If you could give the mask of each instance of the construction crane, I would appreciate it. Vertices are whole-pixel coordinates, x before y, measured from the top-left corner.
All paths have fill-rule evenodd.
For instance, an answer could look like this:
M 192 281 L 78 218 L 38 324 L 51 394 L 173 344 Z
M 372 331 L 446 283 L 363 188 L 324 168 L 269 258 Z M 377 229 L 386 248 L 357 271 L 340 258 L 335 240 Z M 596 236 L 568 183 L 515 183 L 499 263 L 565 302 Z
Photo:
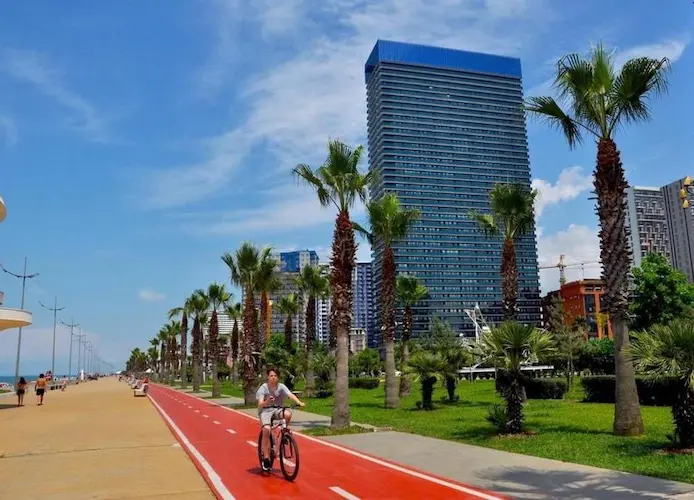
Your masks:
M 549 266 L 540 266 L 539 269 L 547 269 L 558 268 L 560 272 L 560 286 L 566 285 L 566 280 L 565 269 L 568 267 L 572 267 L 581 266 L 583 273 L 584 271 L 584 266 L 588 264 L 599 264 L 599 261 L 586 261 L 575 263 L 566 264 L 564 260 L 565 256 L 566 255 L 562 254 L 557 264 Z

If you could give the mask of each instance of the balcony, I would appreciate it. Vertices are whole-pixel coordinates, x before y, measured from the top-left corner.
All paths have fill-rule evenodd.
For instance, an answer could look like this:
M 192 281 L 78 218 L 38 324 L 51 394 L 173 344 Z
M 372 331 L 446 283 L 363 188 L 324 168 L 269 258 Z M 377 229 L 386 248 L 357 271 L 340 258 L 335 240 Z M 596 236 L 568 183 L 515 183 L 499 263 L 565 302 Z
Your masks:
M 1 222 L 6 218 L 7 212 L 5 204 L 1 196 L 0 199 L 0 222 Z
M 0 291 L 0 331 L 28 326 L 32 324 L 32 313 L 24 310 L 8 308 L 2 307 L 4 297 L 4 293 Z

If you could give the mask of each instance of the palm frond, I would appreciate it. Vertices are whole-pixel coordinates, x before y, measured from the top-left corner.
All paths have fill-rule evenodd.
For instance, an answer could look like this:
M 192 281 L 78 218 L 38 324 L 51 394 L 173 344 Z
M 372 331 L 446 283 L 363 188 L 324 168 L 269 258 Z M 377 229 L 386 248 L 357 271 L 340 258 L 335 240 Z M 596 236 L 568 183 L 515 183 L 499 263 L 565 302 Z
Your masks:
M 311 167 L 305 164 L 301 164 L 293 169 L 293 172 L 298 181 L 307 185 L 315 189 L 317 195 L 321 206 L 326 207 L 335 202 L 327 188 L 325 181 L 320 175 L 321 171 L 314 172 Z
M 570 147 L 573 148 L 583 142 L 583 138 L 581 133 L 580 124 L 568 115 L 552 97 L 529 97 L 526 102 L 523 108 L 533 116 L 546 123 L 550 126 L 562 131 Z
M 496 220 L 492 214 L 483 214 L 474 210 L 468 211 L 468 217 L 476 223 L 479 229 L 483 231 L 485 235 L 490 236 L 494 236 L 500 233 L 500 229 Z

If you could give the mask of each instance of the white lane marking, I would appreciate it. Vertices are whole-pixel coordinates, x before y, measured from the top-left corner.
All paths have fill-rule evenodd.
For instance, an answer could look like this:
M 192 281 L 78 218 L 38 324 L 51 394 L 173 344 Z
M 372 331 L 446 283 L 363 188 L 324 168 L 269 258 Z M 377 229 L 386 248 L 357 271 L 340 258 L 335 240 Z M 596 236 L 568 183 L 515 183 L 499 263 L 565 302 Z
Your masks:
M 231 434 L 236 434 L 236 431 L 232 429 L 227 429 L 227 432 Z
M 330 490 L 344 498 L 348 500 L 361 500 L 356 496 L 350 493 L 339 487 L 335 486 L 329 488 Z
M 257 445 L 258 444 L 252 441 L 248 440 L 246 442 L 251 446 L 256 447 Z
M 464 486 L 456 484 L 412 470 L 360 453 L 351 449 L 340 446 L 330 442 L 321 440 L 295 431 L 294 435 L 343 452 L 382 466 L 432 483 L 487 500 L 503 500 L 501 497 L 468 488 Z M 253 416 L 226 406 L 217 405 L 224 409 L 251 419 L 258 420 Z
M 194 410 L 196 413 L 200 413 L 200 410 L 196 410 L 198 409 Z
M 205 414 L 201 415 L 205 418 L 209 418 L 209 416 Z
M 235 500 L 235 498 L 223 483 L 221 479 L 211 466 L 195 447 L 193 446 L 185 435 L 178 427 L 164 410 L 158 405 L 150 395 L 150 400 L 174 431 L 178 438 L 187 449 L 198 461 L 207 474 L 213 486 L 216 490 L 222 500 Z
M 220 422 L 215 420 L 215 421 L 212 422 L 216 425 L 220 425 Z

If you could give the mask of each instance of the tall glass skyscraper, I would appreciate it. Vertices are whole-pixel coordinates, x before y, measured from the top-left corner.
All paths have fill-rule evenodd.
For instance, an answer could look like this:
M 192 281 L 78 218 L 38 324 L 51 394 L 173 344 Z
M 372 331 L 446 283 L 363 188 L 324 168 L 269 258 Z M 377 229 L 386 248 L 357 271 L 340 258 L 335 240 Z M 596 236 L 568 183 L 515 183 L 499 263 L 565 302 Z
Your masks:
M 434 316 L 449 322 L 456 332 L 474 335 L 474 326 L 464 312 L 478 303 L 488 322 L 502 321 L 500 264 L 502 249 L 501 239 L 488 239 L 467 216 L 470 209 L 489 212 L 488 193 L 495 183 L 519 183 L 530 186 L 530 176 L 527 139 L 522 102 L 521 64 L 519 59 L 441 48 L 378 40 L 365 66 L 367 92 L 369 168 L 378 172 L 378 181 L 370 188 L 372 200 L 388 192 L 396 193 L 405 207 L 420 209 L 422 217 L 405 240 L 394 245 L 397 272 L 417 275 L 429 290 L 429 298 L 414 310 L 413 334 L 426 330 Z M 519 269 L 519 321 L 539 325 L 540 305 L 536 240 L 534 232 L 517 240 L 517 261 Z M 380 288 L 382 247 L 374 245 L 374 287 Z M 377 311 L 375 331 L 380 332 L 380 315 Z

